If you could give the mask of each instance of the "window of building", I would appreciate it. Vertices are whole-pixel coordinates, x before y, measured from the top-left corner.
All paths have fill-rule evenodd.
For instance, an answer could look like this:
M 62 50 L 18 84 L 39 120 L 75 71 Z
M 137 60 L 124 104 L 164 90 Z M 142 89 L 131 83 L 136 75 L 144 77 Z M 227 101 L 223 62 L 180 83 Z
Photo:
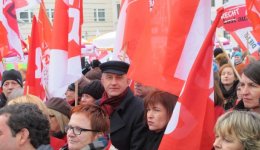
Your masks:
M 94 9 L 94 21 L 97 22 L 101 21 L 105 21 L 105 9 Z
M 46 9 L 46 12 L 48 17 L 50 21 L 53 21 L 54 17 L 54 9 Z
M 31 10 L 27 10 L 25 11 L 19 12 L 17 18 L 19 20 L 24 23 L 31 23 L 33 18 L 33 12 Z
M 227 3 L 229 0 L 223 0 L 223 4 Z
M 120 4 L 117 4 L 117 18 L 119 18 L 120 12 Z
M 225 30 L 223 35 L 226 39 L 230 39 L 230 34 L 226 31 Z
M 215 0 L 211 0 L 211 6 L 214 7 L 215 7 Z

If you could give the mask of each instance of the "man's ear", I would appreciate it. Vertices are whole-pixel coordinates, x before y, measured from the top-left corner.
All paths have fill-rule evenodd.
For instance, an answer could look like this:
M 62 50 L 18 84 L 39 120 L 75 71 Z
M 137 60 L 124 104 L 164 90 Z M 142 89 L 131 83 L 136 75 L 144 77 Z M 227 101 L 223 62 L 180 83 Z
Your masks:
M 27 142 L 29 141 L 29 134 L 30 134 L 28 130 L 29 129 L 24 128 L 20 130 L 16 135 L 19 145 L 23 145 Z
M 127 83 L 129 86 L 132 80 L 131 79 L 127 79 Z

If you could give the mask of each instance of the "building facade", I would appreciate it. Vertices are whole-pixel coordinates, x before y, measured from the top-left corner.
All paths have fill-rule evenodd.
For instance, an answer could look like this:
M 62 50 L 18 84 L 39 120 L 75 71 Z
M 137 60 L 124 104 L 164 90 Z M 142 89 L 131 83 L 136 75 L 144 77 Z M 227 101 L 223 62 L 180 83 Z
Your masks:
M 120 7 L 120 0 L 83 0 L 83 8 L 84 22 L 82 28 L 82 36 L 85 38 L 90 38 L 100 34 L 102 34 L 113 31 L 115 30 L 117 25 Z M 31 32 L 32 20 L 34 13 L 37 17 L 39 8 L 35 8 L 33 9 L 32 9 L 20 12 L 17 12 L 17 16 L 20 32 L 23 39 L 26 39 Z M 48 16 L 51 22 L 53 21 L 54 13 L 55 1 L 53 0 L 44 0 L 47 13 Z

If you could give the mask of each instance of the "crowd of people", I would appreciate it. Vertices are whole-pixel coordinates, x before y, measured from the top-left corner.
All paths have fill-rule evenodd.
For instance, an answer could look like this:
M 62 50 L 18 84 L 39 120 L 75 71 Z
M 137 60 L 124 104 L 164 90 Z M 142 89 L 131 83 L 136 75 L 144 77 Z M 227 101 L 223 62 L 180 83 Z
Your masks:
M 127 73 L 129 68 L 129 64 L 121 61 L 111 61 L 100 63 L 97 59 L 90 63 L 90 67 L 84 69 L 82 78 L 80 78 L 77 84 L 71 83 L 64 94 L 65 98 L 59 97 L 54 97 L 50 98 L 45 101 L 36 96 L 23 93 L 23 79 L 19 71 L 13 70 L 3 71 L 2 82 L 2 92 L 0 96 L 0 149 L 9 149 L 26 150 L 30 149 L 45 150 L 99 150 L 103 149 L 120 150 L 156 150 L 158 149 L 165 130 L 173 112 L 178 96 L 169 93 L 143 84 L 138 82 L 134 83 L 133 90 L 129 87 L 131 80 L 127 78 Z M 220 48 L 214 51 L 214 76 L 215 118 L 211 118 L 216 121 L 215 130 L 216 138 L 212 148 L 219 150 L 256 150 L 260 149 L 260 61 L 255 61 L 245 64 L 241 52 L 234 53 L 233 57 L 235 61 L 232 64 Z M 239 69 L 235 68 L 240 65 Z

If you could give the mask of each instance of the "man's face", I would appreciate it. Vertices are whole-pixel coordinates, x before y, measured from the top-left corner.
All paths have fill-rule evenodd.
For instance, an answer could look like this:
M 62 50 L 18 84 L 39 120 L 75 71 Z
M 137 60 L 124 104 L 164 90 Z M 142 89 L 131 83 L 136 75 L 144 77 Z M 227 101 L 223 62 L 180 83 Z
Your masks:
M 124 92 L 128 86 L 129 84 L 129 80 L 127 78 L 126 74 L 120 75 L 112 73 L 103 73 L 101 79 L 101 81 L 103 85 L 105 90 L 108 95 L 109 98 L 112 97 L 118 96 Z
M 13 136 L 10 128 L 7 124 L 7 122 L 9 118 L 7 114 L 2 114 L 4 115 L 0 115 L 0 148 L 4 150 L 15 150 L 19 149 L 18 146 L 18 138 L 15 136 Z
M 6 80 L 3 85 L 2 87 L 3 91 L 3 92 L 7 98 L 13 90 L 19 88 L 21 88 L 20 84 L 17 84 L 19 83 L 13 80 Z

